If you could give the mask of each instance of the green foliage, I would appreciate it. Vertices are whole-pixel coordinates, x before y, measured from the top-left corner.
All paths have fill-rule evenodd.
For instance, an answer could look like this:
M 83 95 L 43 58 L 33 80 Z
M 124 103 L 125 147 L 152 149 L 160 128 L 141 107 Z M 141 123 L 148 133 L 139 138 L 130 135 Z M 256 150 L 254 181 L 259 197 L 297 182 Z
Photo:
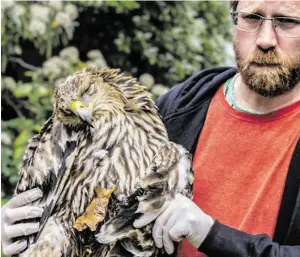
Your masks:
M 226 55 L 224 52 L 224 45 L 230 38 L 229 29 L 229 17 L 226 3 L 213 1 L 207 2 L 200 1 L 192 2 L 177 1 L 173 2 L 155 1 L 157 2 L 140 2 L 141 7 L 136 11 L 131 13 L 131 20 L 125 19 L 130 25 L 130 31 L 125 27 L 118 27 L 118 24 L 112 24 L 110 30 L 117 31 L 117 35 L 114 39 L 114 43 L 117 47 L 118 51 L 112 60 L 108 60 L 113 66 L 122 67 L 134 74 L 143 67 L 151 66 L 151 69 L 161 77 L 161 82 L 166 84 L 172 86 L 198 70 L 204 68 L 222 63 Z M 138 59 L 137 65 L 131 60 Z
M 20 40 L 29 40 L 34 43 L 35 47 L 39 50 L 41 54 L 46 54 L 47 59 L 51 57 L 53 47 L 60 45 L 58 44 L 66 45 L 73 36 L 75 25 L 74 21 L 78 16 L 78 11 L 76 6 L 70 2 L 52 1 L 47 1 L 35 3 L 34 2 L 30 3 L 26 1 L 22 2 L 4 1 L 1 6 L 2 16 L 1 32 L 2 38 L 1 46 L 2 50 L 2 71 L 5 69 L 8 57 L 12 54 L 20 54 L 22 50 L 19 46 Z
M 18 2 L 12 1 L 5 1 L 1 4 L 2 22 L 1 26 L 2 72 L 2 130 L 1 142 L 2 146 L 2 197 L 10 197 L 16 184 L 24 150 L 29 139 L 40 131 L 42 125 L 52 113 L 52 96 L 54 88 L 67 76 L 78 70 L 89 66 L 104 67 L 108 65 L 112 67 L 120 68 L 140 78 L 140 82 L 148 87 L 155 97 L 167 91 L 166 85 L 170 87 L 181 81 L 200 69 L 219 64 L 226 60 L 225 46 L 230 38 L 229 29 L 229 16 L 226 2 L 204 1 L 191 2 L 187 1 L 157 1 L 153 2 L 143 1 L 31 1 Z M 28 54 L 28 44 L 33 46 L 35 52 Z

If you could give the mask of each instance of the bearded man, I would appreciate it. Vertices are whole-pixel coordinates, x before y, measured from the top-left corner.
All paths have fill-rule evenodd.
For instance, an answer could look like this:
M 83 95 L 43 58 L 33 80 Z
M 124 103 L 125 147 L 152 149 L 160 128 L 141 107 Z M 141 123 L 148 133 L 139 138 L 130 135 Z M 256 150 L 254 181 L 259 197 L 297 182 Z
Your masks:
M 202 71 L 175 87 L 168 93 L 158 99 L 157 103 L 169 134 L 170 140 L 182 145 L 193 154 L 193 166 L 195 171 L 194 194 L 193 201 L 179 195 L 162 210 L 154 225 L 152 233 L 157 247 L 164 247 L 169 255 L 175 250 L 173 241 L 183 241 L 178 250 L 178 256 L 198 256 L 221 257 L 247 256 L 290 257 L 300 256 L 300 92 L 300 1 L 231 1 L 231 13 L 234 25 L 233 40 L 237 64 L 237 68 L 219 67 Z M 12 199 L 4 208 L 4 224 L 7 232 L 3 234 L 3 247 L 13 253 L 17 253 L 27 246 L 9 242 L 11 237 L 34 233 L 38 228 L 37 224 L 21 223 L 12 226 L 12 221 L 41 216 L 39 211 L 23 205 L 40 197 L 40 192 L 36 190 L 27 192 Z M 152 221 L 146 216 L 134 222 L 135 227 L 142 227 Z

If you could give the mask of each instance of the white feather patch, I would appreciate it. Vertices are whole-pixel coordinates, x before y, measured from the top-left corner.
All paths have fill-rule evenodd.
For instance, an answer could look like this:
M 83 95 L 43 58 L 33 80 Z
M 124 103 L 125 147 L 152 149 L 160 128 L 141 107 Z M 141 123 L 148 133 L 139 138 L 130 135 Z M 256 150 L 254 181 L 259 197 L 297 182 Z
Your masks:
M 108 155 L 108 151 L 103 149 L 98 150 L 100 151 L 94 152 L 93 152 L 92 156 L 99 159 L 102 159 Z
M 181 157 L 178 164 L 179 175 L 178 179 L 177 192 L 183 192 L 185 188 L 188 184 L 188 174 L 190 170 L 191 166 L 191 162 L 189 158 L 187 158 L 186 153 L 187 153 L 185 149 L 182 146 L 178 145 L 177 146 L 178 150 L 179 149 L 181 156 Z

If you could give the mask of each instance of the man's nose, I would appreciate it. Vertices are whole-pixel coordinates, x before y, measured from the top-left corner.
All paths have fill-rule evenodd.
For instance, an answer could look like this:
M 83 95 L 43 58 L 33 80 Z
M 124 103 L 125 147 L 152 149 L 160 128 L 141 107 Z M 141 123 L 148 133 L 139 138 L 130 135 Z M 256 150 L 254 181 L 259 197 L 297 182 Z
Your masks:
M 274 27 L 273 26 L 272 20 L 264 20 L 259 31 L 258 32 L 258 37 L 256 41 L 256 44 L 259 48 L 267 50 L 267 49 L 276 47 L 277 43 L 277 34 Z

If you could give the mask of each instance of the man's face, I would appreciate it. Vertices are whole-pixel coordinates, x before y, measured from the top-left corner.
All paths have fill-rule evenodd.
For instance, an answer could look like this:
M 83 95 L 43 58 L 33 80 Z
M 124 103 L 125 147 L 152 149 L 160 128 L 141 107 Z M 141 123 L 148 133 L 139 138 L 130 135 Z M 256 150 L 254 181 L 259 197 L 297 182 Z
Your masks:
M 234 29 L 233 38 L 234 47 L 238 68 L 243 80 L 248 86 L 252 90 L 261 95 L 268 97 L 277 96 L 291 91 L 300 81 L 300 37 L 294 38 L 286 38 L 279 35 L 275 31 L 271 21 L 264 21 L 259 31 L 254 33 L 250 33 Z M 240 0 L 238 4 L 237 11 L 244 12 L 255 13 L 267 18 L 287 16 L 289 17 L 300 18 L 300 1 L 269 1 L 265 0 L 255 1 L 246 1 Z

